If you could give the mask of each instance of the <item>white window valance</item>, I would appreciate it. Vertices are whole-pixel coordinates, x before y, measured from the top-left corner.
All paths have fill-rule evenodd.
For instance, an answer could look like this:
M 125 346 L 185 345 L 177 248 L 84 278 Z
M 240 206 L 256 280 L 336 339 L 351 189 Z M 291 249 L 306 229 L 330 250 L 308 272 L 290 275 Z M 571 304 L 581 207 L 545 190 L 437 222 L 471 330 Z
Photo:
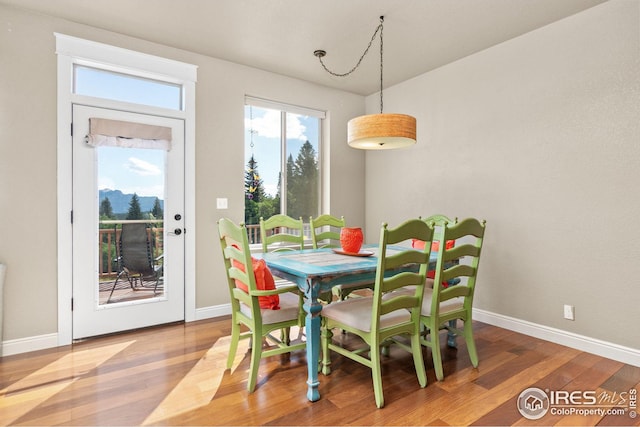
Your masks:
M 294 114 L 322 119 L 326 119 L 326 111 L 318 110 L 300 106 L 278 102 L 246 95 L 245 96 L 245 105 L 250 105 L 262 108 L 272 109 Z
M 167 127 L 130 122 L 97 118 L 90 118 L 90 132 L 87 138 L 87 143 L 92 146 L 105 146 L 129 148 L 136 148 L 159 149 L 168 151 L 171 149 L 172 129 Z

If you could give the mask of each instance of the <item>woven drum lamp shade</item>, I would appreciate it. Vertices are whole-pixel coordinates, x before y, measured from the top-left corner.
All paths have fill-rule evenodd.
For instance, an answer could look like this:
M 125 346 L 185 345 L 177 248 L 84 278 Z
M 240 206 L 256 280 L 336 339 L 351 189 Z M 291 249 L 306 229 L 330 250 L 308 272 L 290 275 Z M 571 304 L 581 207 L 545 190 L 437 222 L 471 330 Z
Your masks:
M 360 149 L 375 150 L 393 149 L 405 147 L 412 145 L 416 143 L 416 119 L 410 115 L 400 114 L 387 114 L 381 113 L 361 116 L 351 119 L 348 123 L 348 143 L 351 147 Z

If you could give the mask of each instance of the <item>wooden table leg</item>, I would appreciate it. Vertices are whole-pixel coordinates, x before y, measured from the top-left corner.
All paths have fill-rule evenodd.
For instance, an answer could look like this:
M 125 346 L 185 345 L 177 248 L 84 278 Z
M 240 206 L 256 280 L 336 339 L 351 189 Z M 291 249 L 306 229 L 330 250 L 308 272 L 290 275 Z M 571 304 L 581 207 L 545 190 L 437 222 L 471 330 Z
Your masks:
M 320 395 L 318 389 L 319 384 L 318 373 L 320 346 L 320 338 L 321 320 L 320 313 L 323 306 L 317 301 L 319 287 L 311 283 L 307 283 L 305 288 L 304 303 L 304 308 L 306 315 L 305 329 L 306 333 L 307 345 L 306 349 L 307 353 L 308 377 L 307 383 L 308 385 L 307 397 L 309 401 L 316 401 L 320 399 Z

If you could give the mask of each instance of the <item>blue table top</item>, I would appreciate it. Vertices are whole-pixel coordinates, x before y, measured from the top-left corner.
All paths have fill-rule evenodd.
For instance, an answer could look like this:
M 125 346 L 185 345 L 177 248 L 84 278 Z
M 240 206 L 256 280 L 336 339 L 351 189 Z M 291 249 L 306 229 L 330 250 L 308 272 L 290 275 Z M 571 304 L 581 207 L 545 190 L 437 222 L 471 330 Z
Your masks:
M 378 259 L 375 255 L 367 257 L 353 256 L 338 254 L 331 249 L 327 248 L 321 249 L 308 249 L 295 251 L 277 252 L 258 254 L 253 255 L 257 258 L 261 258 L 265 260 L 269 266 L 276 266 L 280 269 L 288 272 L 297 276 L 320 276 L 329 274 L 351 272 L 366 270 L 376 268 Z
M 372 256 L 356 256 L 340 254 L 329 248 L 274 252 L 254 254 L 256 258 L 264 259 L 268 266 L 299 277 L 317 277 L 358 273 L 376 270 L 378 260 L 377 253 L 379 249 L 377 245 L 365 245 L 361 251 L 373 252 Z M 387 253 L 394 251 L 393 247 L 387 247 Z M 433 262 L 435 259 L 436 253 L 432 253 Z M 409 248 L 404 247 L 395 250 L 405 250 Z

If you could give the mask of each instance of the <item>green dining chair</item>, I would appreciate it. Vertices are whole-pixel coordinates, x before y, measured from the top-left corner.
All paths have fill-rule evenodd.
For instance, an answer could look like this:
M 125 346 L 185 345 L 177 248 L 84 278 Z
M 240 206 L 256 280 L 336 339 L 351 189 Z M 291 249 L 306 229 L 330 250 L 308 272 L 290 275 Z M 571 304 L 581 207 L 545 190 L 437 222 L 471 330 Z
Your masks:
M 231 300 L 232 330 L 231 341 L 227 363 L 227 369 L 231 369 L 240 339 L 251 339 L 251 357 L 247 390 L 252 393 L 255 388 L 261 358 L 264 358 L 307 348 L 306 343 L 299 341 L 291 342 L 289 337 L 290 327 L 301 326 L 304 317 L 300 316 L 302 305 L 302 298 L 296 285 L 276 288 L 274 282 L 264 261 L 252 259 L 245 224 L 237 225 L 227 218 L 218 220 L 218 229 Z M 272 333 L 277 330 L 283 331 L 280 338 L 275 337 Z M 268 345 L 267 338 L 276 345 Z
M 288 250 L 298 250 L 304 248 L 304 225 L 301 217 L 296 219 L 284 214 L 276 214 L 265 220 L 263 217 L 260 217 L 260 230 L 262 249 L 264 253 L 273 251 Z
M 441 242 L 452 240 L 456 242 L 454 247 L 449 247 L 445 244 L 439 244 L 435 274 L 432 288 L 425 287 L 420 320 L 426 331 L 421 339 L 422 344 L 431 348 L 436 377 L 440 381 L 444 379 L 440 343 L 440 330 L 445 329 L 451 334 L 463 336 L 465 340 L 471 362 L 474 367 L 478 366 L 478 357 L 473 336 L 472 317 L 472 307 L 480 258 L 484 237 L 486 222 L 472 218 L 468 218 L 458 222 L 445 224 L 442 229 Z M 463 329 L 457 327 L 458 321 L 463 323 Z M 446 283 L 456 283 L 455 285 L 445 287 Z
M 340 232 L 342 228 L 346 226 L 346 222 L 343 216 L 339 218 L 328 214 L 323 214 L 315 218 L 311 217 L 309 219 L 310 231 L 312 242 L 312 247 L 315 249 L 327 247 L 332 248 L 340 248 Z
M 322 369 L 325 374 L 330 374 L 330 351 L 338 353 L 372 369 L 373 386 L 376 404 L 378 408 L 384 407 L 384 400 L 381 373 L 381 350 L 391 342 L 412 353 L 419 385 L 424 388 L 427 382 L 420 341 L 420 312 L 429 260 L 433 229 L 431 225 L 419 219 L 412 219 L 391 230 L 384 223 L 381 230 L 374 290 L 371 297 L 352 298 L 325 306 L 321 313 L 323 318 L 322 341 L 323 356 Z M 359 336 L 364 345 L 355 349 L 343 347 L 332 340 L 334 327 Z M 415 250 L 408 245 L 413 238 L 425 241 L 429 244 L 422 250 Z M 403 340 L 395 340 L 400 336 L 410 337 L 410 346 Z M 416 266 L 416 270 L 407 270 L 404 266 L 412 264 Z M 411 293 L 396 292 L 410 286 Z M 401 245 L 392 249 L 387 246 L 396 244 Z

